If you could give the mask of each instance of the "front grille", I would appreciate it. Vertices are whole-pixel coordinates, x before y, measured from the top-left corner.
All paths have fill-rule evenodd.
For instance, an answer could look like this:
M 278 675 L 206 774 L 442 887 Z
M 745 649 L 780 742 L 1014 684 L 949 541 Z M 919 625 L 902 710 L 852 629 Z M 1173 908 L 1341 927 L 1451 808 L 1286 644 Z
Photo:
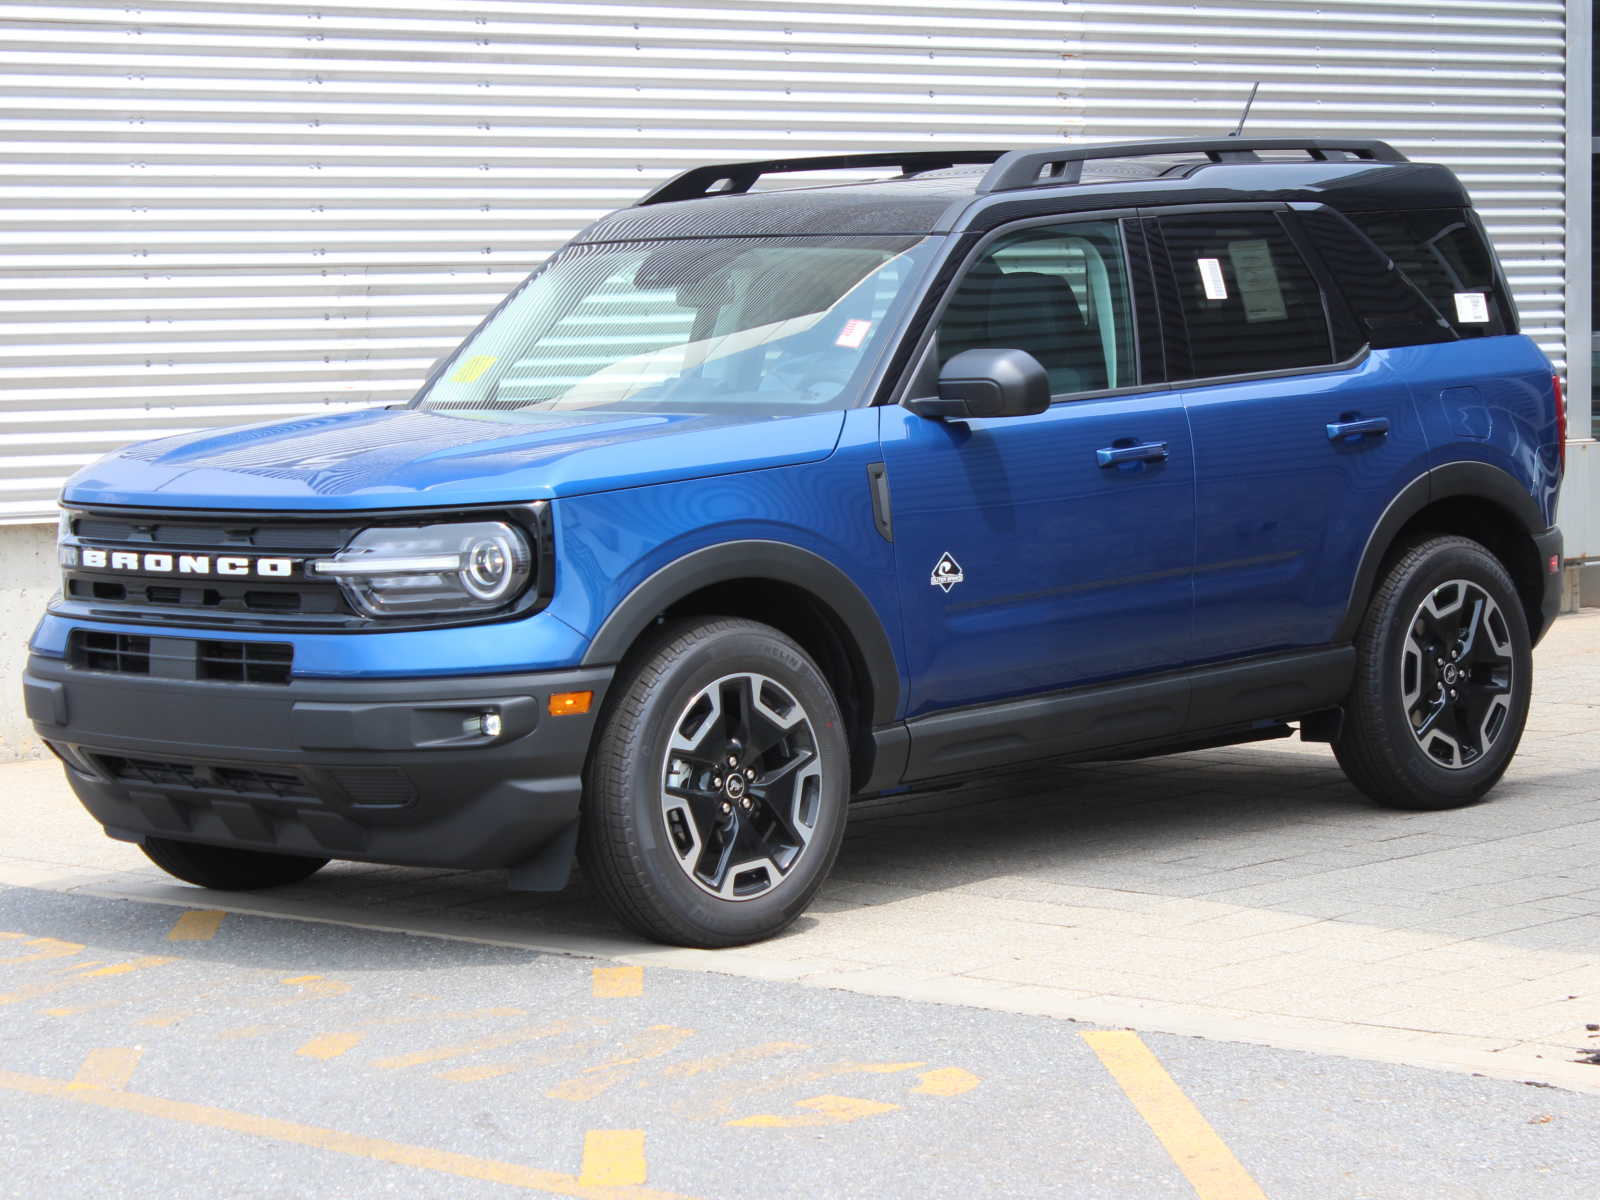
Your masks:
M 288 684 L 291 674 L 293 650 L 290 644 L 235 641 L 199 641 L 197 648 L 197 679 L 251 683 Z
M 119 674 L 232 683 L 286 685 L 291 681 L 294 649 L 290 643 L 211 640 L 138 635 L 78 629 L 71 632 L 68 660 L 79 669 Z
M 150 675 L 151 650 L 149 637 L 117 633 L 76 630 L 72 635 L 70 660 L 74 665 L 84 669 L 122 674 Z
M 230 577 L 202 572 L 196 574 L 104 571 L 78 565 L 66 567 L 63 588 L 66 599 L 109 608 L 137 609 L 159 617 L 164 609 L 175 621 L 202 615 L 237 620 L 253 615 L 340 622 L 358 621 L 337 581 L 302 577 L 298 564 L 293 579 Z M 68 531 L 80 546 L 177 556 L 282 556 L 294 559 L 329 555 L 341 549 L 365 523 L 345 517 L 302 520 L 255 518 L 248 515 L 166 519 L 89 511 L 67 510 Z
M 140 783 L 164 790 L 227 792 L 237 795 L 283 799 L 314 799 L 314 794 L 306 781 L 295 772 L 267 770 L 261 768 L 176 761 L 167 761 L 108 755 L 95 755 L 98 766 L 113 778 L 123 782 Z

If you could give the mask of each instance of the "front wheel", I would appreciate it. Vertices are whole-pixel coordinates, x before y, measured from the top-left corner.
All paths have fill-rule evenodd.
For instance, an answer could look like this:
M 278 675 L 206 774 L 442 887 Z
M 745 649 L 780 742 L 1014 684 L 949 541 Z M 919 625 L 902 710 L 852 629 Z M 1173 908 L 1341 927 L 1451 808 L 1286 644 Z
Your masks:
M 772 936 L 792 923 L 808 906 L 830 869 L 842 840 L 848 796 L 848 752 L 837 702 L 817 667 L 798 645 L 775 629 L 746 619 L 702 619 L 667 627 L 635 655 L 615 689 L 587 770 L 579 849 L 583 868 L 621 922 L 654 940 L 705 948 L 743 944 Z
M 1435 811 L 1480 801 L 1506 770 L 1521 738 L 1531 695 L 1531 642 L 1524 612 L 1511 580 L 1498 560 L 1479 544 L 1463 537 L 1439 536 L 1409 547 L 1392 565 L 1374 595 L 1357 640 L 1357 671 L 1335 755 L 1349 779 L 1372 799 L 1389 807 Z

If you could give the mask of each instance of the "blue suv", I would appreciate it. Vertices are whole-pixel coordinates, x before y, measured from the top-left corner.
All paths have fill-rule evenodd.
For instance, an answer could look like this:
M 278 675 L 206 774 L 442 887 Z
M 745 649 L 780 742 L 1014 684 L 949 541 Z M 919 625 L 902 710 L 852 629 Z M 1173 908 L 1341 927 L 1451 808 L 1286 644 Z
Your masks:
M 248 889 L 302 880 L 331 859 L 507 870 L 514 889 L 560 889 L 574 858 L 622 923 L 651 938 L 704 947 L 770 937 L 807 908 L 839 851 L 850 799 L 1044 760 L 1120 758 L 1290 736 L 1329 743 L 1353 783 L 1380 805 L 1433 810 L 1478 801 L 1508 767 L 1529 709 L 1532 647 L 1556 615 L 1562 539 L 1554 524 L 1564 439 L 1558 380 L 1519 325 L 1504 278 L 1463 187 L 1445 167 L 1410 162 L 1382 141 L 1234 138 L 1032 150 L 918 151 L 698 167 L 584 230 L 510 295 L 404 405 L 186 435 L 129 447 L 80 472 L 63 491 L 62 590 L 32 636 L 27 710 L 93 817 L 175 876 L 209 888 Z

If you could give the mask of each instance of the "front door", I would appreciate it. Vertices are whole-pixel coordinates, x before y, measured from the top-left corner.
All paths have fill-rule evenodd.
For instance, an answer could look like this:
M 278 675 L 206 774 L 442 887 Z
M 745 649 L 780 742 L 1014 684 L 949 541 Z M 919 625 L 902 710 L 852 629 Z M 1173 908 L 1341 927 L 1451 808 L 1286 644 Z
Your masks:
M 882 412 L 882 446 L 892 500 L 893 531 L 911 688 L 907 716 L 1177 667 L 1190 655 L 1194 537 L 1194 465 L 1186 417 L 1177 394 L 1140 384 L 1127 240 L 1139 231 L 1113 219 L 1028 227 L 999 235 L 975 254 L 936 328 L 938 361 L 975 348 L 1023 349 L 1036 357 L 1050 374 L 1054 403 L 1044 414 L 1007 418 L 932 421 L 895 406 Z

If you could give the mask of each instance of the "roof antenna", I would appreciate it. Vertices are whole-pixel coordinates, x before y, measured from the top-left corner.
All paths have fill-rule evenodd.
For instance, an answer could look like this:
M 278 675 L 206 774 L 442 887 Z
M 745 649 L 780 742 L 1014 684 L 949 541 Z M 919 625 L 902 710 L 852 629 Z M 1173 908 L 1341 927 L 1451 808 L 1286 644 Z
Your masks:
M 1242 131 L 1261 84 L 1258 80 L 1252 88 L 1236 128 L 1226 136 L 1233 137 L 1238 137 L 1242 135 Z

